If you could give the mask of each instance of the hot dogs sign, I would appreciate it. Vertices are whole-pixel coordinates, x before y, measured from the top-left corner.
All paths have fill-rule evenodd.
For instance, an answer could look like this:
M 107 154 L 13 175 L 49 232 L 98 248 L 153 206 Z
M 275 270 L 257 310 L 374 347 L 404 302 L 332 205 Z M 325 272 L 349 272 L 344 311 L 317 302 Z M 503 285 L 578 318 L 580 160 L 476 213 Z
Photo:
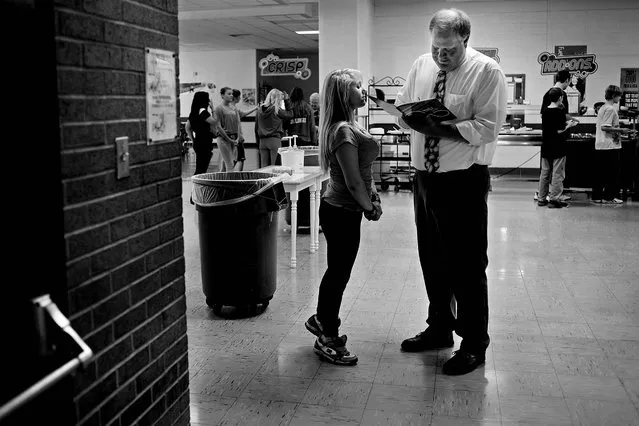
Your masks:
M 269 54 L 269 55 L 261 59 L 258 64 L 261 71 L 261 76 L 293 76 L 298 79 L 307 80 L 311 75 L 311 71 L 308 67 L 308 58 L 290 58 L 282 59 L 273 54 Z
M 552 75 L 563 69 L 567 69 L 572 74 L 582 79 L 591 74 L 595 73 L 598 68 L 595 54 L 585 54 L 565 56 L 558 56 L 554 54 L 546 52 L 542 52 L 538 57 L 538 61 L 541 65 L 541 75 Z

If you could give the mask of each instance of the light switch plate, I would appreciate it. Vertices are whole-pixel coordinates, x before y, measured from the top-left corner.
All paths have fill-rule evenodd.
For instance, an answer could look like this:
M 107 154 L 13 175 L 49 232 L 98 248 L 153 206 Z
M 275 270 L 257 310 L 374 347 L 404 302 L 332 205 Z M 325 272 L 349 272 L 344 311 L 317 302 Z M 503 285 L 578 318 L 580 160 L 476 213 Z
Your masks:
M 118 179 L 124 178 L 130 176 L 129 167 L 130 159 L 129 153 L 129 149 L 128 145 L 129 139 L 128 137 L 119 137 L 115 139 L 116 151 L 116 156 L 117 178 Z

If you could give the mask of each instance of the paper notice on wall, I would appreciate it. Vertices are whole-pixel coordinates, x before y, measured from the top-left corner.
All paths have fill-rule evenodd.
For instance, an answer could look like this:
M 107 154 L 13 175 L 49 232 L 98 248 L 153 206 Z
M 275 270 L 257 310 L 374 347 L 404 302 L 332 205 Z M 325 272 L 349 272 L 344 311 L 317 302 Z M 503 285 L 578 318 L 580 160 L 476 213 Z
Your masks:
M 177 125 L 176 78 L 175 56 L 173 52 L 156 49 L 146 49 L 146 103 L 147 137 L 148 145 L 164 141 L 174 140 L 178 136 Z
M 515 99 L 515 84 L 511 82 L 507 82 L 507 92 L 506 90 L 507 97 L 507 103 L 511 103 L 510 104 L 514 103 Z
M 576 91 L 566 91 L 566 93 L 568 100 L 568 113 L 571 114 L 578 114 L 579 110 L 579 100 L 580 94 L 579 92 L 575 90 Z
M 626 108 L 633 109 L 637 109 L 639 106 L 639 79 L 638 81 L 639 68 L 621 68 L 621 72 L 620 87 L 623 93 L 622 103 Z

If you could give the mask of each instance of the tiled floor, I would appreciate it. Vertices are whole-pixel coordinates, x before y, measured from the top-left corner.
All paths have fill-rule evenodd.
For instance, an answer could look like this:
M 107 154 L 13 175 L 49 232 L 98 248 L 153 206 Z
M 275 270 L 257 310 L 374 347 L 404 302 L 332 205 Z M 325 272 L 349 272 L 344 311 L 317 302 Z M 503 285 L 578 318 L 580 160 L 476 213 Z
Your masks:
M 379 223 L 364 222 L 361 249 L 341 309 L 342 331 L 348 335 L 350 348 L 361 358 L 356 367 L 340 367 L 322 362 L 311 352 L 314 339 L 302 325 L 315 308 L 317 289 L 326 264 L 325 240 L 321 237 L 320 254 L 308 254 L 309 235 L 298 236 L 298 269 L 288 268 L 290 236 L 281 217 L 278 241 L 278 288 L 268 310 L 259 317 L 229 321 L 215 317 L 205 304 L 201 289 L 199 250 L 195 209 L 185 201 L 184 209 L 189 348 L 191 379 L 191 420 L 193 425 L 470 425 L 639 425 L 639 203 L 618 207 L 590 206 L 579 193 L 570 208 L 558 210 L 537 207 L 533 202 L 534 183 L 494 182 L 494 190 L 489 197 L 489 282 L 491 343 L 485 367 L 462 377 L 449 377 L 441 374 L 441 364 L 452 355 L 450 350 L 417 354 L 401 353 L 399 342 L 423 329 L 428 304 L 418 262 L 410 193 L 383 193 L 384 216 Z M 186 195 L 191 185 L 184 181 Z

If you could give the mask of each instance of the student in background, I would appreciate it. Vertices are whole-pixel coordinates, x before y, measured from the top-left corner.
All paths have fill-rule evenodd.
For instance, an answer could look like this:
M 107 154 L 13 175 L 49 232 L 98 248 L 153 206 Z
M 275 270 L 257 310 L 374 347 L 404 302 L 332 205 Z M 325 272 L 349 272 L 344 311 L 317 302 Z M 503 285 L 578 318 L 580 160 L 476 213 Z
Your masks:
M 193 146 L 196 156 L 196 166 L 194 174 L 206 173 L 213 154 L 213 141 L 218 131 L 218 123 L 214 115 L 209 112 L 209 108 L 213 109 L 212 103 L 207 92 L 196 92 L 194 95 L 188 120 L 185 126 L 185 129 L 190 139 L 193 140 Z M 193 205 L 192 197 L 190 201 Z
M 547 91 L 544 95 L 542 101 L 540 113 L 542 115 L 551 102 L 550 97 L 550 91 L 554 88 L 559 88 L 561 91 L 561 99 L 562 97 L 561 107 L 565 113 L 568 113 L 568 98 L 566 92 L 565 92 L 571 80 L 571 76 L 569 71 L 564 69 L 556 73 L 555 78 L 555 83 L 552 88 Z
M 297 135 L 297 145 L 317 145 L 318 142 L 316 128 L 314 121 L 313 111 L 309 103 L 304 100 L 303 90 L 296 86 L 291 93 L 290 100 L 291 109 L 293 116 L 290 120 L 288 133 L 291 135 Z
M 291 118 L 294 114 L 281 107 L 284 101 L 284 93 L 277 89 L 272 89 L 267 95 L 263 104 L 258 107 L 255 126 L 259 140 L 260 158 L 260 166 L 265 167 L 270 165 L 274 165 L 278 154 L 278 150 L 281 146 L 281 139 L 284 135 L 283 121 Z
M 619 117 L 614 105 L 619 103 L 623 91 L 617 86 L 610 85 L 605 92 L 605 104 L 600 108 L 597 116 L 595 148 L 596 156 L 595 183 L 592 190 L 592 202 L 599 204 L 620 204 L 624 202 L 617 197 L 619 192 L 619 172 L 620 162 L 621 136 L 630 133 L 630 129 L 620 128 Z
M 232 171 L 234 167 L 238 142 L 238 138 L 240 135 L 240 121 L 239 114 L 232 104 L 233 102 L 233 90 L 229 87 L 223 87 L 220 92 L 223 103 L 215 108 L 215 114 L 220 125 L 220 131 L 218 139 L 218 145 L 223 161 L 220 171 Z
M 553 208 L 567 207 L 567 203 L 560 199 L 563 188 L 563 181 L 565 177 L 566 151 L 566 133 L 568 129 L 576 124 L 573 120 L 569 120 L 562 106 L 563 89 L 554 86 L 548 93 L 549 104 L 542 114 L 542 124 L 543 140 L 541 150 L 541 169 L 538 196 L 538 205 Z
M 309 98 L 309 102 L 313 111 L 315 123 L 316 126 L 319 126 L 320 118 L 320 97 L 319 93 L 315 92 L 311 94 Z
M 554 88 L 559 88 L 562 92 L 560 107 L 567 114 L 566 120 L 572 120 L 576 125 L 580 122 L 568 115 L 568 98 L 566 91 L 571 81 L 571 75 L 567 68 L 556 73 L 555 78 L 555 83 L 552 88 L 547 91 L 543 97 L 540 113 L 543 117 L 543 114 L 550 104 L 549 92 Z M 562 193 L 559 198 L 563 202 L 570 200 L 570 196 Z M 562 134 L 566 140 L 570 135 L 569 131 Z M 537 191 L 534 196 L 534 200 L 539 200 L 539 194 Z

